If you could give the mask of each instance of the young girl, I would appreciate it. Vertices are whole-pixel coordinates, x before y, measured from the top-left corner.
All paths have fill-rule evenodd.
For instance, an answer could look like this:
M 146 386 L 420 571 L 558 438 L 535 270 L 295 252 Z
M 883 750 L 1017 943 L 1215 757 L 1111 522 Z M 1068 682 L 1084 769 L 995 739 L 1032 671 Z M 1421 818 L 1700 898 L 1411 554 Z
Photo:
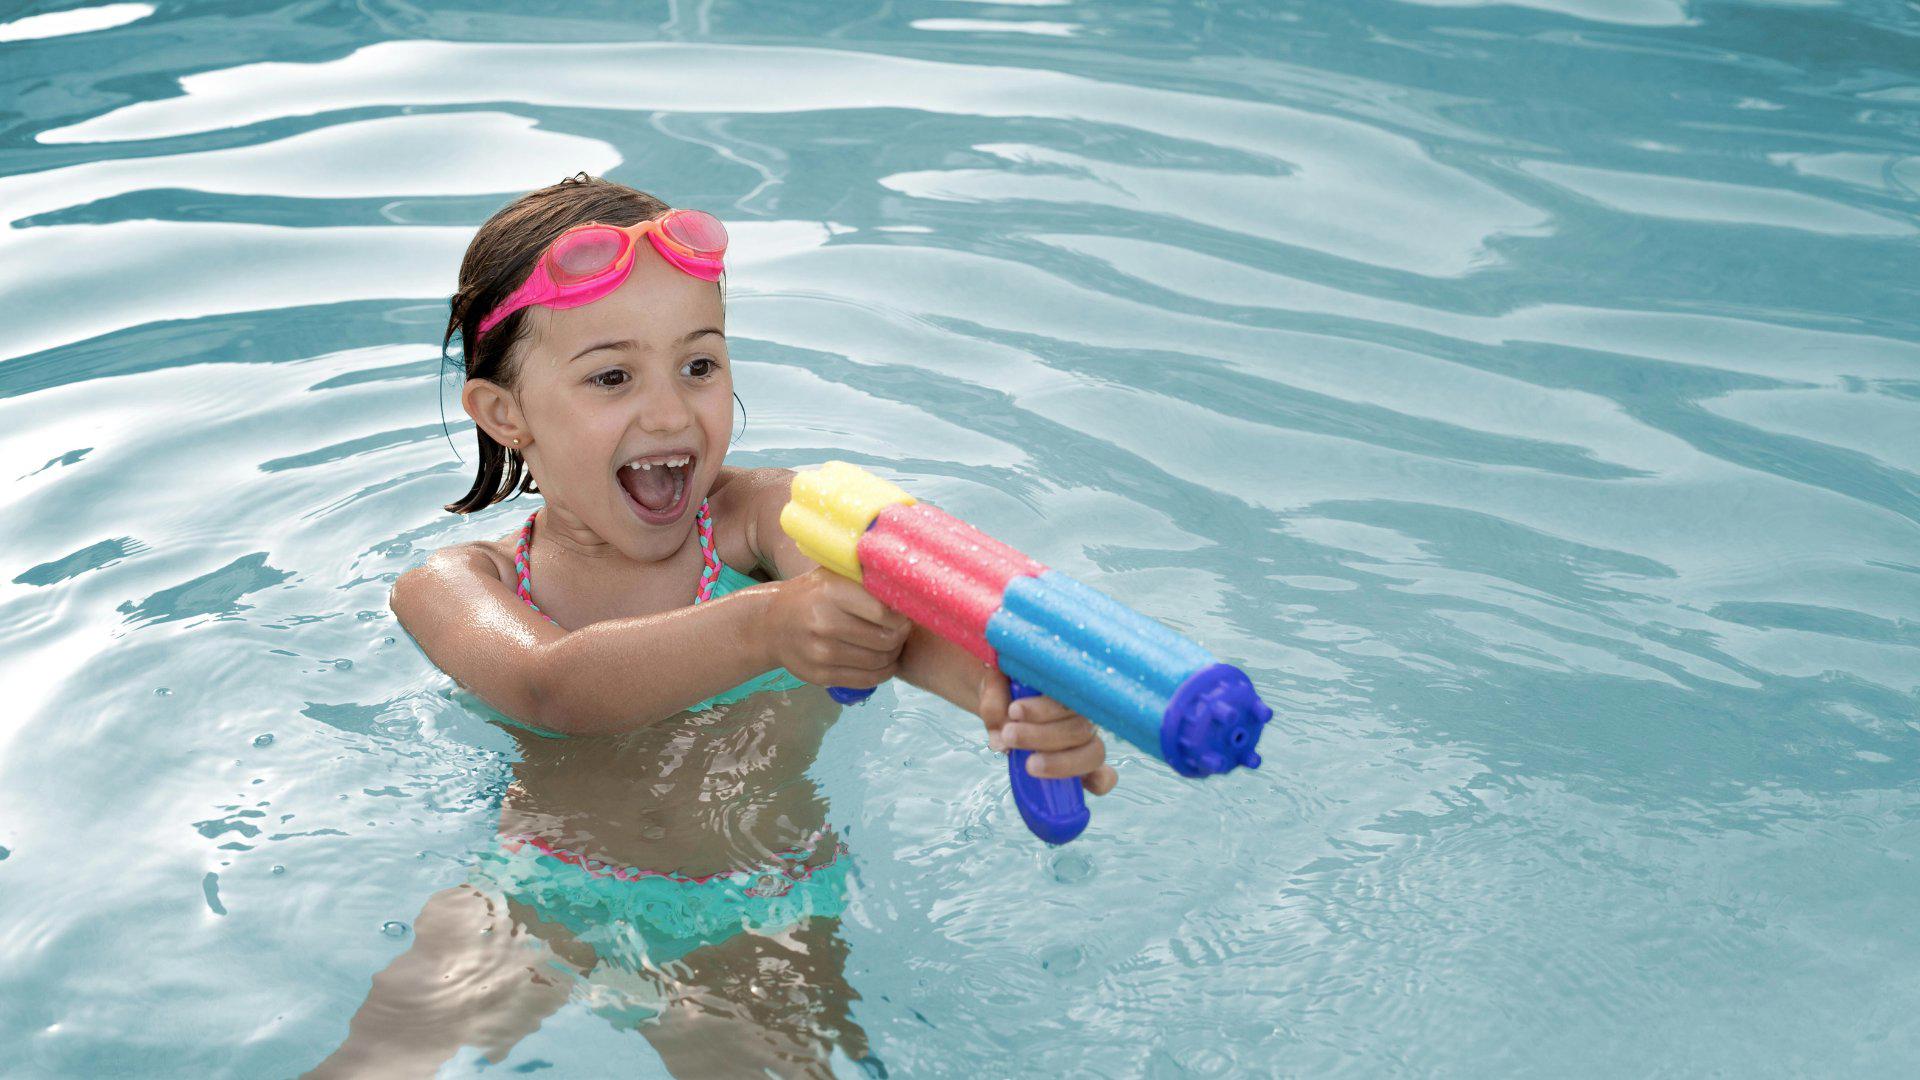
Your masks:
M 477 426 L 480 471 L 471 491 L 445 509 L 466 514 L 525 491 L 544 498 L 513 535 L 443 548 L 396 583 L 390 601 L 402 624 L 438 668 L 529 732 L 502 810 L 501 850 L 483 858 L 476 884 L 439 894 L 417 922 L 416 946 L 380 977 L 330 1068 L 409 1061 L 428 1072 L 461 1044 L 481 1044 L 497 1057 L 572 994 L 644 1031 L 674 1072 L 814 1071 L 830 1045 L 863 1056 L 833 930 L 845 900 L 846 851 L 826 825 L 826 807 L 803 775 L 836 711 L 824 686 L 872 687 L 897 675 L 981 716 L 996 750 L 1029 749 L 1035 776 L 1076 777 L 1096 796 L 1116 783 L 1090 723 L 1045 696 L 1009 704 L 1006 679 L 805 557 L 777 525 L 793 474 L 724 465 L 733 419 L 733 385 L 720 282 L 727 234 L 715 218 L 585 174 L 519 198 L 482 225 L 464 257 L 447 336 L 461 334 L 467 378 L 461 402 Z M 476 988 L 464 997 L 438 972 L 459 969 Z M 544 949 L 548 964 L 525 965 L 524 949 Z

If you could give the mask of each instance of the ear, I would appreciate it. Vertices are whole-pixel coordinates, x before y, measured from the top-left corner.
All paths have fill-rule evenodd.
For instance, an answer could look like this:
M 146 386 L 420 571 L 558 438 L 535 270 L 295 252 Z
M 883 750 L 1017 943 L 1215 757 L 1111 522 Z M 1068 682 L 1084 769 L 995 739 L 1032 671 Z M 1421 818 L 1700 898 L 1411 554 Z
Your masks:
M 461 403 L 464 410 L 482 430 L 501 445 L 524 452 L 531 443 L 530 433 L 520 409 L 512 395 L 496 383 L 485 379 L 468 379 L 461 390 Z

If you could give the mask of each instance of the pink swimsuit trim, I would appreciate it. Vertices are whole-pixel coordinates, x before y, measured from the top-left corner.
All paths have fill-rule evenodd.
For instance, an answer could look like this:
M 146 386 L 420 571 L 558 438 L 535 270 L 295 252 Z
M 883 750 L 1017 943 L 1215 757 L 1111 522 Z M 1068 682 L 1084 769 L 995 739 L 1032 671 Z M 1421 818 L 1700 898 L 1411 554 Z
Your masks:
M 696 511 L 696 526 L 703 559 L 703 568 L 693 603 L 698 604 L 709 600 L 720 573 L 721 562 L 715 550 L 708 501 L 704 498 Z M 537 515 L 541 511 L 536 509 L 529 516 L 520 534 L 516 548 L 514 561 L 518 576 L 517 594 L 533 610 L 552 624 L 552 618 L 541 611 L 532 598 L 529 554 Z

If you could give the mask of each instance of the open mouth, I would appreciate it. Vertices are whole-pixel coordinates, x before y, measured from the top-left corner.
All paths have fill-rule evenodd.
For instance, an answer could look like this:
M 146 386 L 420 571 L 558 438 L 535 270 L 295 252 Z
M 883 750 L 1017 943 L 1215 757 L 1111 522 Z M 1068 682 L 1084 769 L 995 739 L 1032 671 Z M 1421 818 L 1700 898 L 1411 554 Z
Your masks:
M 695 456 L 690 450 L 678 449 L 632 459 L 617 470 L 618 482 L 636 515 L 644 522 L 654 525 L 672 524 L 684 514 L 689 498 L 690 483 L 696 463 Z

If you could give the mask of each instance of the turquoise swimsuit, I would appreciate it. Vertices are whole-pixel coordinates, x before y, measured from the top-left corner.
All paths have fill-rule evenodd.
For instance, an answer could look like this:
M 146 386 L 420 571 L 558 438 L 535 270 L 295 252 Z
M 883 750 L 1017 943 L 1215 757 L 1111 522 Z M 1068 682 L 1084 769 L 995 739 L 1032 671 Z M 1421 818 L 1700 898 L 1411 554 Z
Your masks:
M 761 691 L 775 692 L 797 689 L 809 685 L 781 668 L 775 668 L 741 684 L 689 707 L 688 711 L 699 711 L 713 706 L 735 703 Z M 721 563 L 710 598 L 717 598 L 750 586 L 762 583 Z
M 660 1012 L 659 986 L 637 977 L 647 964 L 660 965 L 745 931 L 777 932 L 816 917 L 838 917 L 845 908 L 850 863 L 845 845 L 835 839 L 832 858 L 818 866 L 805 865 L 827 835 L 821 830 L 803 846 L 776 854 L 768 865 L 700 877 L 608 864 L 588 853 L 565 849 L 540 836 L 502 837 L 500 849 L 482 854 L 474 873 L 482 883 L 534 909 L 542 921 L 564 925 L 579 940 L 592 946 L 599 960 L 588 977 L 587 1001 L 598 1011 L 634 1022 Z M 705 564 L 695 604 L 759 583 L 721 562 L 713 550 L 707 502 L 695 513 Z M 737 702 L 758 692 L 791 690 L 808 685 L 780 667 L 689 707 L 689 712 Z M 533 608 L 528 557 L 536 512 L 527 519 L 516 552 L 520 596 Z M 529 727 L 547 738 L 565 736 Z

